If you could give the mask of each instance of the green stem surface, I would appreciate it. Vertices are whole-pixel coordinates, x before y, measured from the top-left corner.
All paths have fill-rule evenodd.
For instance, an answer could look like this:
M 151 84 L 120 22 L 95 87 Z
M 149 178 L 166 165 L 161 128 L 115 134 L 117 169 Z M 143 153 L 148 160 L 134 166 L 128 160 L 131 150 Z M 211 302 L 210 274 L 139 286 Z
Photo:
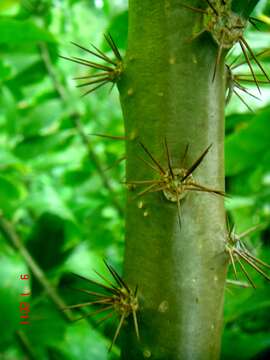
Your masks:
M 224 288 L 227 262 L 224 250 L 225 240 L 225 226 L 224 199 L 220 196 L 199 192 L 191 192 L 181 203 L 181 229 L 178 222 L 176 203 L 166 200 L 162 192 L 148 194 L 139 199 L 135 199 L 136 191 L 127 191 L 126 222 L 125 276 L 131 287 L 138 284 L 141 307 L 139 322 L 141 341 L 136 340 L 131 322 L 127 332 L 127 337 L 122 350 L 122 359 L 195 360 L 215 360 L 219 357 L 222 322 Z M 216 77 L 212 80 L 217 51 L 217 47 L 209 34 L 204 34 L 194 40 L 190 40 L 200 24 L 201 15 L 183 7 L 178 0 L 129 0 L 129 28 L 128 49 L 125 61 L 125 72 L 119 86 L 127 136 L 138 138 L 127 142 L 127 181 L 158 178 L 158 174 L 145 164 L 139 157 L 149 160 L 138 144 L 139 139 L 167 170 L 166 157 L 163 143 L 166 136 L 174 167 L 181 167 L 181 161 L 186 145 L 189 144 L 187 166 L 191 165 L 209 145 L 214 144 L 202 163 L 194 172 L 194 178 L 199 184 L 220 190 L 224 189 L 224 100 L 225 84 L 223 59 L 217 70 Z M 189 6 L 200 6 L 200 1 L 185 1 Z

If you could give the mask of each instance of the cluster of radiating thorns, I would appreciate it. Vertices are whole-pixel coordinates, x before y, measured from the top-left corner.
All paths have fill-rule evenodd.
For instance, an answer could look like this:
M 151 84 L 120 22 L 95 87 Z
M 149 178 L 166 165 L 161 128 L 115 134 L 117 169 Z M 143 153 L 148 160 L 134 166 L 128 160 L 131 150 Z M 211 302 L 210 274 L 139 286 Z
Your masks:
M 196 182 L 193 176 L 194 171 L 197 169 L 211 148 L 211 145 L 207 147 L 199 157 L 188 167 L 186 167 L 186 159 L 188 151 L 188 144 L 186 147 L 181 163 L 181 167 L 175 167 L 173 166 L 170 153 L 166 139 L 165 138 L 164 144 L 167 162 L 165 167 L 158 161 L 154 157 L 144 144 L 140 142 L 141 147 L 149 158 L 151 162 L 148 161 L 143 158 L 140 158 L 145 164 L 158 174 L 158 178 L 134 181 L 127 181 L 126 183 L 130 186 L 136 187 L 139 186 L 144 186 L 145 188 L 137 194 L 137 198 L 143 196 L 149 193 L 158 192 L 162 191 L 166 199 L 177 204 L 179 224 L 181 225 L 180 201 L 186 196 L 189 191 L 195 191 L 211 193 L 223 196 L 226 194 L 223 191 L 212 189 L 200 184 Z
M 122 58 L 120 53 L 113 39 L 110 34 L 108 35 L 104 35 L 106 41 L 114 55 L 115 59 L 111 58 L 99 49 L 93 45 L 91 45 L 94 50 L 89 49 L 74 42 L 71 43 L 87 53 L 94 56 L 97 60 L 101 60 L 105 63 L 95 62 L 91 61 L 87 59 L 78 57 L 72 57 L 60 56 L 63 58 L 72 62 L 74 62 L 89 68 L 96 71 L 94 73 L 90 73 L 85 75 L 74 78 L 75 80 L 79 80 L 77 87 L 86 87 L 90 88 L 82 96 L 89 94 L 108 83 L 112 83 L 112 87 L 119 80 L 122 73 Z
M 214 80 L 218 66 L 219 66 L 223 53 L 231 49 L 237 42 L 240 46 L 246 62 L 248 65 L 252 75 L 252 79 L 260 92 L 259 82 L 252 66 L 251 61 L 252 59 L 257 65 L 269 83 L 269 77 L 248 43 L 243 34 L 248 21 L 257 28 L 257 22 L 262 22 L 258 19 L 250 16 L 248 20 L 244 19 L 239 15 L 233 12 L 231 8 L 231 0 L 219 0 L 215 1 L 207 0 L 203 0 L 207 6 L 206 8 L 196 8 L 186 5 L 183 6 L 202 15 L 202 23 L 201 27 L 193 36 L 193 40 L 205 32 L 209 32 L 216 43 L 218 47 L 218 50 L 213 75 L 213 80 Z M 239 88 L 238 84 L 235 83 L 236 87 Z
M 248 272 L 244 264 L 244 263 L 248 265 L 267 280 L 270 281 L 270 277 L 265 273 L 264 269 L 270 269 L 270 265 L 261 260 L 252 254 L 242 240 L 242 239 L 258 229 L 260 226 L 255 226 L 240 234 L 236 235 L 234 228 L 230 228 L 228 224 L 228 233 L 225 248 L 228 255 L 233 268 L 233 272 L 236 280 L 238 280 L 237 263 L 245 276 L 252 287 L 255 288 L 255 284 Z
M 97 319 L 98 324 L 115 316 L 118 320 L 118 324 L 111 344 L 109 350 L 109 352 L 117 339 L 121 329 L 125 322 L 129 317 L 133 318 L 134 327 L 137 338 L 139 339 L 139 332 L 137 314 L 139 310 L 139 306 L 137 292 L 137 286 L 133 292 L 124 280 L 111 265 L 104 261 L 107 269 L 114 281 L 112 282 L 96 271 L 97 275 L 104 281 L 102 283 L 94 280 L 88 279 L 80 275 L 73 274 L 83 280 L 87 281 L 95 289 L 93 290 L 79 288 L 73 289 L 86 294 L 90 297 L 90 301 L 79 304 L 72 305 L 64 309 L 81 309 L 89 306 L 95 308 L 95 310 L 79 318 L 78 320 L 83 318 L 97 316 L 103 314 L 101 318 Z

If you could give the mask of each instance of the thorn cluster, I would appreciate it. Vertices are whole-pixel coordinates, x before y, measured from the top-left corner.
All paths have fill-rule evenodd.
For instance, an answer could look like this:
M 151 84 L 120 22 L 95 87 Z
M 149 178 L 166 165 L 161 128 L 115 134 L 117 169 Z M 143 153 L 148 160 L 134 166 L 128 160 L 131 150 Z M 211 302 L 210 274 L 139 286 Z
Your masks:
M 203 16 L 203 28 L 192 37 L 196 38 L 205 32 L 209 32 L 218 46 L 218 49 L 213 76 L 213 81 L 224 50 L 230 50 L 237 42 L 240 46 L 244 56 L 248 64 L 255 83 L 259 91 L 260 91 L 254 71 L 250 63 L 249 55 L 254 60 L 268 81 L 270 81 L 270 79 L 258 60 L 257 60 L 256 56 L 246 40 L 245 39 L 243 34 L 248 21 L 254 26 L 255 26 L 258 19 L 251 17 L 247 20 L 235 13 L 231 9 L 231 0 L 219 0 L 214 2 L 210 0 L 204 0 L 208 7 L 205 9 L 195 8 L 184 5 L 187 8 L 195 12 L 200 12 Z
M 138 287 L 133 292 L 127 284 L 111 265 L 104 261 L 106 267 L 113 279 L 114 283 L 108 280 L 102 275 L 100 273 L 96 272 L 99 277 L 103 280 L 103 283 L 88 279 L 80 275 L 74 274 L 77 277 L 88 282 L 94 287 L 100 289 L 97 291 L 93 291 L 85 289 L 74 289 L 90 296 L 91 301 L 79 304 L 71 305 L 63 310 L 69 309 L 82 308 L 91 306 L 96 308 L 96 310 L 76 320 L 79 320 L 88 317 L 93 317 L 104 312 L 105 316 L 98 320 L 98 324 L 115 316 L 119 319 L 117 327 L 111 344 L 109 350 L 109 352 L 117 339 L 125 320 L 131 316 L 133 317 L 135 332 L 138 339 L 139 339 L 139 330 L 137 318 L 137 314 L 139 310 L 139 306 L 137 293 Z
M 233 92 L 237 96 L 246 107 L 251 111 L 253 111 L 247 103 L 239 93 L 240 91 L 256 99 L 257 100 L 261 100 L 251 93 L 249 91 L 246 87 L 246 84 L 255 84 L 260 87 L 262 85 L 270 83 L 268 80 L 261 79 L 261 76 L 260 76 L 254 72 L 254 75 L 256 79 L 255 83 L 254 77 L 250 77 L 250 74 L 240 73 L 234 73 L 237 69 L 246 64 L 246 61 L 238 62 L 239 56 L 238 56 L 230 64 L 226 64 L 226 68 L 227 72 L 226 74 L 227 80 L 227 90 L 228 88 L 226 99 L 226 104 L 228 104 L 230 100 Z M 268 49 L 262 51 L 255 56 L 257 59 L 265 56 L 270 54 L 270 50 Z M 255 59 L 249 57 L 249 62 L 248 64 L 251 68 L 251 61 Z
M 103 52 L 93 45 L 92 46 L 94 50 L 89 49 L 76 43 L 72 42 L 72 44 L 89 54 L 93 55 L 96 58 L 105 62 L 105 64 L 97 63 L 99 62 L 90 61 L 84 58 L 76 57 L 71 57 L 61 56 L 61 58 L 71 61 L 84 66 L 89 67 L 95 71 L 94 73 L 74 78 L 74 80 L 79 80 L 80 82 L 76 87 L 90 87 L 83 95 L 84 96 L 88 94 L 93 92 L 99 88 L 109 83 L 113 83 L 112 87 L 119 80 L 123 70 L 122 62 L 122 58 L 120 53 L 113 39 L 110 34 L 108 35 L 104 35 L 105 39 L 109 46 L 115 56 L 115 59 L 113 59 L 108 56 Z
M 241 270 L 252 287 L 256 288 L 255 284 L 245 267 L 244 263 L 248 265 L 253 268 L 253 269 L 267 280 L 270 281 L 270 277 L 265 273 L 264 268 L 270 269 L 270 265 L 261 260 L 255 256 L 249 251 L 245 245 L 242 240 L 244 237 L 257 230 L 259 226 L 255 226 L 242 233 L 238 235 L 235 233 L 234 228 L 228 230 L 228 234 L 226 244 L 226 252 L 228 253 L 230 261 L 232 265 L 235 278 L 238 280 L 238 277 L 236 265 L 238 263 Z
M 199 184 L 193 179 L 193 173 L 201 163 L 207 154 L 211 147 L 211 145 L 206 148 L 206 149 L 190 167 L 186 168 L 185 164 L 188 151 L 188 147 L 187 145 L 181 162 L 181 168 L 173 167 L 168 145 L 165 138 L 164 144 L 167 162 L 164 168 L 154 157 L 144 144 L 140 142 L 142 148 L 151 161 L 150 162 L 142 158 L 140 158 L 144 163 L 158 174 L 160 178 L 137 181 L 127 181 L 128 186 L 136 187 L 139 185 L 146 186 L 146 188 L 139 192 L 136 197 L 144 196 L 144 194 L 162 191 L 166 199 L 177 204 L 178 212 L 179 224 L 181 224 L 180 209 L 180 202 L 186 195 L 188 191 L 198 191 L 211 193 L 224 196 L 226 194 L 222 191 L 212 189 Z

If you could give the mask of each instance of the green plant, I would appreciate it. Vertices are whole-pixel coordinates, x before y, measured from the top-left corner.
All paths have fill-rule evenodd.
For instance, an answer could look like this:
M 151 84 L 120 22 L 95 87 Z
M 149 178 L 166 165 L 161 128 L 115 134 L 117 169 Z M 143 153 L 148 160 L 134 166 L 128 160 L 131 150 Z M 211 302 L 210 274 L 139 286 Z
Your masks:
M 17 1 L 3 0 L 0 5 L 0 66 L 1 98 L 0 123 L 1 192 L 0 239 L 2 280 L 0 289 L 1 327 L 6 328 L 0 343 L 0 357 L 6 359 L 37 358 L 41 360 L 60 358 L 64 360 L 167 358 L 214 359 L 218 357 L 223 327 L 221 359 L 248 360 L 269 348 L 269 230 L 269 105 L 265 90 L 269 82 L 265 74 L 270 62 L 268 44 L 269 5 L 263 0 L 251 15 L 257 1 L 177 1 L 130 1 L 128 14 L 125 0 L 65 0 L 61 1 L 33 0 Z M 22 327 L 18 322 L 18 304 L 23 284 L 16 281 L 19 274 L 29 274 L 30 328 Z M 125 120 L 123 124 L 116 88 L 120 90 L 120 98 Z M 226 216 L 234 224 L 237 231 L 226 225 Z M 59 54 L 66 55 L 71 61 L 60 59 Z M 224 183 L 224 164 L 226 172 L 226 197 Z M 224 103 L 228 105 L 224 124 Z M 108 259 L 106 270 L 101 258 Z M 124 191 L 128 201 L 124 208 Z M 110 35 L 102 36 L 100 28 Z M 225 144 L 226 162 L 222 156 Z M 126 40 L 129 15 L 129 36 Z M 126 252 L 122 271 L 124 247 Z
M 213 190 L 212 187 L 224 188 L 223 164 L 225 76 L 227 70 L 229 90 L 228 102 L 232 91 L 237 93 L 235 87 L 247 92 L 232 75 L 231 66 L 224 67 L 224 59 L 227 53 L 235 44 L 239 43 L 255 84 L 260 92 L 259 82 L 251 64 L 250 56 L 269 82 L 269 77 L 242 34 L 249 20 L 254 26 L 256 19 L 235 11 L 232 1 L 205 1 L 202 7 L 196 7 L 196 0 L 189 5 L 173 2 L 141 2 L 134 0 L 129 3 L 129 38 L 127 54 L 123 60 L 110 34 L 106 39 L 119 62 L 113 60 L 96 48 L 96 53 L 79 45 L 81 49 L 114 65 L 114 69 L 80 58 L 69 58 L 69 60 L 104 71 L 106 73 L 88 75 L 91 81 L 78 86 L 99 84 L 86 93 L 92 92 L 110 81 L 118 85 L 125 122 L 127 185 L 125 274 L 129 284 L 139 284 L 140 313 L 142 338 L 141 343 L 135 342 L 131 332 L 127 332 L 122 349 L 122 359 L 137 359 L 145 357 L 156 359 L 214 359 L 218 357 L 222 323 L 223 292 L 228 259 L 232 262 L 236 276 L 234 256 L 239 256 L 269 280 L 268 276 L 260 269 L 259 265 L 269 266 L 246 251 L 238 249 L 231 232 L 226 236 L 223 197 L 213 198 L 202 193 L 224 194 L 223 190 Z M 239 264 L 250 282 L 254 285 L 239 258 Z M 134 196 L 133 191 L 139 186 L 145 187 Z M 185 163 L 197 156 L 197 160 L 186 167 Z M 207 148 L 202 154 L 197 155 L 200 148 Z M 139 142 L 144 154 L 139 156 Z M 194 178 L 193 172 L 198 168 L 198 175 Z M 213 147 L 206 144 L 210 137 Z M 177 217 L 180 227 L 174 227 Z M 196 81 L 192 80 L 191 74 L 196 74 Z M 184 153 L 181 164 L 178 156 Z M 257 2 L 250 4 L 250 12 Z M 169 36 L 174 36 L 174 41 L 170 43 Z M 202 37 L 206 31 L 211 37 Z M 144 197 L 138 204 L 137 197 Z M 152 177 L 153 170 L 158 176 Z M 189 153 L 187 144 L 191 144 Z

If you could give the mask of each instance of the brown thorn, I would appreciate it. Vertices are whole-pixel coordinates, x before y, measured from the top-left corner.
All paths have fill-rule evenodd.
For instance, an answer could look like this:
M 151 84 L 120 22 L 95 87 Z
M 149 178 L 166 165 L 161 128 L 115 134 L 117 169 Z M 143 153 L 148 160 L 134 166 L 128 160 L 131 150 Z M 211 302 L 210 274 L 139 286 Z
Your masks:
M 207 29 L 202 29 L 202 30 L 193 35 L 192 37 L 186 40 L 187 43 L 188 41 L 188 43 L 193 41 L 207 31 L 205 30 Z
M 94 136 L 101 137 L 110 139 L 115 140 L 129 140 L 129 138 L 124 136 L 117 136 L 102 134 L 96 133 L 92 133 L 89 135 Z
M 82 97 L 83 97 L 93 92 L 99 88 L 103 86 L 109 82 L 107 81 L 105 81 L 101 83 L 95 87 L 89 90 L 83 94 L 82 93 Z
M 179 196 L 178 189 L 176 189 L 177 199 L 177 206 L 178 220 L 180 229 L 180 231 L 182 226 L 181 217 L 181 209 Z
M 207 11 L 203 9 L 197 8 L 184 4 L 180 3 L 180 5 L 186 8 L 195 12 L 202 13 L 206 14 L 207 12 Z
M 83 65 L 89 67 L 93 67 L 91 66 L 87 63 L 86 63 L 81 60 L 79 61 L 80 60 L 76 60 L 76 58 L 70 58 L 65 56 L 59 55 L 60 58 L 76 63 L 81 64 L 79 65 Z
M 132 312 L 134 325 L 136 335 L 138 340 L 140 340 L 140 336 L 139 331 L 138 323 L 136 311 L 133 308 Z
M 141 185 L 154 184 L 158 184 L 162 183 L 161 180 L 154 179 L 152 180 L 143 180 L 139 181 L 141 180 L 135 181 L 137 180 L 131 181 L 126 181 L 125 184 L 136 185 Z
M 233 256 L 231 250 L 229 249 L 228 251 L 232 266 L 233 266 L 233 270 L 236 281 L 238 279 L 237 274 L 237 272 Z
M 110 78 L 108 77 L 102 77 L 104 78 L 100 78 L 95 80 L 89 81 L 89 82 L 76 85 L 77 88 L 93 85 L 94 84 L 106 82 L 106 83 L 109 82 L 110 82 Z
M 166 188 L 167 188 L 165 184 L 157 188 L 150 191 L 151 192 L 157 192 L 166 190 Z
M 103 77 L 107 77 L 112 73 L 108 72 L 103 71 L 105 72 L 90 74 L 91 75 L 80 76 L 72 78 L 74 80 L 83 80 L 87 79 Z
M 185 168 L 185 163 L 186 161 L 189 148 L 189 144 L 187 144 L 185 148 L 184 153 L 182 157 L 180 166 L 183 168 Z
M 108 299 L 98 300 L 90 302 L 82 303 L 69 306 L 66 307 L 62 309 L 63 311 L 71 309 L 80 308 L 87 306 L 98 305 L 102 304 L 111 303 L 113 299 L 109 298 Z
M 151 185 L 136 195 L 135 199 L 136 199 L 143 196 L 149 192 L 157 186 L 156 184 L 153 184 Z
M 139 143 L 143 149 L 150 158 L 152 161 L 158 168 L 163 175 L 167 174 L 166 173 L 166 172 L 159 163 L 153 156 L 150 152 L 142 142 L 139 142 Z
M 123 286 L 127 291 L 129 293 L 130 293 L 130 289 L 129 288 L 125 282 L 122 278 L 112 266 L 107 263 L 105 259 L 103 259 L 105 265 L 115 280 L 117 282 L 119 286 Z
M 158 172 L 159 175 L 160 173 L 159 169 L 155 167 L 150 163 L 146 160 L 138 155 L 137 154 L 138 159 L 140 159 L 142 161 L 148 166 L 155 171 Z
M 235 250 L 236 253 L 252 267 L 253 267 L 253 269 L 263 276 L 266 280 L 270 281 L 270 277 L 257 265 L 249 258 L 244 254 L 246 253 L 241 251 Z
M 204 158 L 207 154 L 212 146 L 212 144 L 210 144 L 204 151 L 200 156 L 191 166 L 187 171 L 186 175 L 182 178 L 182 182 L 183 181 L 188 178 L 188 176 L 192 174 L 196 168 L 200 165 Z
M 123 156 L 116 160 L 112 165 L 107 167 L 107 168 L 104 169 L 104 171 L 108 171 L 112 169 L 114 167 L 121 163 L 123 161 L 127 159 L 127 157 L 128 156 L 124 155 Z
M 107 35 L 109 35 L 111 42 L 113 45 L 113 47 L 115 51 L 114 51 L 117 58 L 121 61 L 122 61 L 122 57 L 115 42 L 110 33 Z
M 75 320 L 76 322 L 83 319 L 87 319 L 86 318 L 94 316 L 98 314 L 106 311 L 112 308 L 114 308 L 114 305 L 109 305 L 111 306 L 104 307 L 95 311 L 80 317 Z
M 232 280 L 230 279 L 226 279 L 226 284 L 235 286 L 245 288 L 250 288 L 250 284 L 248 283 L 243 282 L 239 281 Z
M 117 65 L 117 64 L 106 56 L 105 58 L 101 52 L 97 53 L 94 52 L 90 50 L 85 47 L 74 42 L 72 42 L 70 43 L 77 47 L 103 60 L 104 61 L 106 61 L 112 64 L 113 65 Z
M 71 60 L 72 61 L 77 62 L 83 65 L 85 65 L 92 68 L 106 71 L 111 72 L 109 73 L 114 72 L 114 68 L 104 65 L 94 62 L 81 58 L 73 56 L 74 57 L 70 58 Z
M 239 55 L 234 58 L 232 62 L 227 66 L 232 70 L 244 64 L 244 62 L 239 64 L 235 64 L 239 59 L 241 56 L 241 52 Z
M 244 44 L 248 50 L 255 62 L 265 76 L 268 81 L 270 82 L 270 79 L 268 75 L 265 71 L 264 69 L 258 60 L 256 56 L 247 42 L 244 38 L 245 37 L 241 37 L 241 40 Z
M 237 81 L 235 79 L 234 83 L 236 88 L 237 87 L 240 90 L 244 92 L 248 95 L 252 97 L 257 100 L 261 100 L 260 98 L 254 95 L 250 92 L 243 86 Z
M 217 17 L 219 15 L 218 12 L 213 5 L 210 0 L 205 0 L 209 6 L 214 12 Z
M 97 52 L 98 53 L 105 58 L 107 62 L 111 62 L 115 65 L 117 65 L 117 63 L 112 60 L 104 53 L 93 44 L 91 42 L 91 45 Z
M 211 189 L 201 185 L 197 184 L 198 183 L 189 182 L 189 184 L 185 187 L 189 190 L 199 191 L 211 193 L 225 197 L 228 195 L 224 192 L 219 190 Z M 191 188 L 188 186 L 191 185 Z M 192 187 L 193 185 L 193 189 Z
M 110 352 L 112 348 L 115 343 L 115 341 L 116 341 L 122 327 L 125 317 L 125 313 L 123 313 L 121 317 L 117 328 L 111 344 L 108 351 Z
M 173 179 L 174 179 L 174 175 L 171 162 L 171 159 L 168 146 L 166 137 L 165 136 L 164 143 L 165 149 L 167 160 L 167 162 L 170 174 L 172 178 Z
M 114 53 L 115 55 L 118 59 L 118 60 L 122 61 L 122 58 L 120 53 L 111 35 L 109 34 L 104 34 L 104 37 L 110 47 Z
M 99 297 L 107 298 L 107 295 L 103 293 L 104 294 L 95 292 L 89 290 L 80 288 L 76 288 L 70 287 L 71 290 L 77 291 L 90 295 L 94 296 Z
M 212 82 L 214 82 L 218 66 L 219 66 L 220 61 L 222 53 L 223 47 L 223 45 L 219 45 L 218 50 L 218 51 L 215 63 L 214 71 L 212 79 Z M 224 37 L 225 34 L 223 30 L 222 33 L 221 44 L 222 44 Z
M 255 262 L 259 263 L 258 264 L 267 268 L 270 269 L 270 265 L 266 263 L 260 259 L 251 254 L 250 252 L 246 251 L 245 250 L 245 255 L 249 257 L 249 258 Z
M 244 44 L 241 39 L 240 41 L 239 39 L 239 43 L 243 52 L 245 58 L 247 62 L 248 66 L 250 70 L 255 83 L 258 90 L 261 95 L 261 93 L 260 88 L 254 71 L 251 64 L 247 53 L 246 52 L 246 48 L 245 50 Z
M 239 258 L 238 260 L 239 264 L 247 279 L 253 288 L 256 289 L 256 285 L 255 284 L 249 275 L 247 271 L 244 266 L 240 260 Z
M 247 103 L 239 93 L 234 89 L 233 92 L 240 100 L 248 109 L 250 111 L 254 113 L 254 111 Z
M 101 274 L 95 270 L 94 270 L 97 275 L 102 279 L 110 286 L 119 294 L 120 292 L 120 290 L 111 282 L 105 277 Z
M 102 288 L 110 293 L 117 294 L 117 292 L 113 289 L 112 288 L 107 286 L 103 284 L 98 282 L 91 279 L 89 279 L 81 275 L 80 275 L 73 273 L 72 272 L 73 276 L 75 276 L 83 280 L 91 283 L 92 284 Z
M 240 239 L 245 237 L 255 232 L 260 228 L 264 225 L 263 224 L 259 224 L 257 225 L 256 225 L 250 228 L 238 235 L 239 240 Z
M 254 83 L 254 79 L 244 78 L 241 76 L 246 76 L 246 77 L 250 75 L 246 75 L 242 74 L 244 75 L 237 75 L 237 77 L 236 77 L 239 81 L 243 82 Z M 268 84 L 270 83 L 266 80 L 258 80 L 258 83 L 261 84 Z
M 103 322 L 110 318 L 114 315 L 115 315 L 115 311 L 113 311 L 109 313 L 102 318 L 98 320 L 95 324 L 95 327 L 97 327 Z
M 233 228 L 230 224 L 229 216 L 227 214 L 226 219 L 226 224 L 228 231 L 228 236 L 230 240 L 232 235 L 233 229 Z

